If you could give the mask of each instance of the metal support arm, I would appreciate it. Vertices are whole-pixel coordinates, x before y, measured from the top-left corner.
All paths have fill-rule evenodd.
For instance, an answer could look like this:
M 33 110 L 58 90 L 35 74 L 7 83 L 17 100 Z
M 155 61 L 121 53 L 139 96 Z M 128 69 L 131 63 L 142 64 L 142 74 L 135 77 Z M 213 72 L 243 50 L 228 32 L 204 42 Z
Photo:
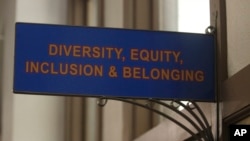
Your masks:
M 214 141 L 211 129 L 207 120 L 205 116 L 198 105 L 194 102 L 189 102 L 194 106 L 192 107 L 191 108 L 189 104 L 185 105 L 180 101 L 172 101 L 172 103 L 174 103 L 179 104 L 178 108 L 172 105 L 167 104 L 159 100 L 152 99 L 148 99 L 149 103 L 141 104 L 136 102 L 132 100 L 121 98 L 109 98 L 101 97 L 98 102 L 97 102 L 99 106 L 103 107 L 106 103 L 107 104 L 107 99 L 120 101 L 132 104 L 149 110 L 160 115 L 169 120 L 173 122 L 180 127 L 190 134 L 195 140 L 200 141 Z M 174 118 L 168 115 L 157 109 L 155 109 L 153 105 L 156 105 L 154 104 L 158 104 L 173 111 L 177 114 L 184 118 L 186 120 L 196 129 L 198 133 L 189 129 L 189 128 L 182 123 L 178 121 Z M 179 110 L 178 111 L 179 106 L 181 106 L 189 113 L 195 118 L 193 119 L 191 118 L 187 115 Z M 199 114 L 200 115 L 198 115 L 192 110 L 196 109 Z

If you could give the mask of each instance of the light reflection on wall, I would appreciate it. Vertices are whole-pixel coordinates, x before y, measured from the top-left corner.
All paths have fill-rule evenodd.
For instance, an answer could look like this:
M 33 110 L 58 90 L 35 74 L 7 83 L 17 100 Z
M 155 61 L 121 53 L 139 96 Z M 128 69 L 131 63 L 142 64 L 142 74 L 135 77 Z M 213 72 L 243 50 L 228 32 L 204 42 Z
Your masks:
M 178 0 L 178 31 L 183 32 L 201 33 L 205 33 L 205 29 L 210 25 L 210 13 L 209 0 Z

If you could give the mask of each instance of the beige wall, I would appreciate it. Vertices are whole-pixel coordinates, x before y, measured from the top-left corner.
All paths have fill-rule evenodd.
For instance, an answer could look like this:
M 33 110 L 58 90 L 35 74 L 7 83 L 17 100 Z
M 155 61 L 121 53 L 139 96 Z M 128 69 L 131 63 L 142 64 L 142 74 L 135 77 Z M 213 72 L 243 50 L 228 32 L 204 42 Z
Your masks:
M 222 95 L 223 101 L 223 117 L 227 117 L 233 114 L 246 106 L 250 104 L 250 98 L 249 93 L 250 89 L 249 86 L 250 82 L 249 78 L 250 70 L 250 54 L 249 56 L 250 48 L 250 17 L 248 13 L 250 12 L 249 6 L 250 2 L 249 0 L 240 0 L 242 1 L 234 0 L 226 0 L 227 20 L 227 33 L 228 55 L 228 67 L 229 79 L 223 83 L 223 91 Z
M 36 22 L 43 23 L 66 24 L 66 0 L 35 0 L 3 0 L 4 30 L 3 59 L 3 64 L 0 69 L 2 69 L 2 78 L 0 81 L 2 88 L 0 92 L 2 95 L 2 115 L 3 113 L 2 122 L 2 130 L 1 128 L 2 141 L 64 141 L 64 97 L 59 97 L 61 98 L 56 97 L 25 95 L 14 95 L 12 91 L 13 82 L 14 46 L 15 21 L 24 22 Z
M 0 92 L 2 95 L 2 109 L 3 113 L 2 122 L 2 141 L 38 141 L 45 141 L 64 141 L 64 97 L 51 97 L 24 95 L 13 95 L 12 91 L 13 75 L 14 38 L 14 21 L 62 24 L 66 24 L 66 8 L 67 0 L 2 0 L 4 7 L 0 10 L 4 10 L 4 36 L 3 63 L 0 82 L 1 86 Z M 250 4 L 250 0 L 226 0 L 227 17 L 228 57 L 228 62 L 229 76 L 233 75 L 250 63 L 250 45 L 250 32 L 249 28 L 250 22 L 249 14 L 250 10 L 248 5 Z M 128 129 L 131 129 L 131 123 L 126 121 L 132 116 L 126 114 L 131 112 L 129 108 L 127 109 L 123 103 L 110 100 L 103 110 L 102 128 L 103 134 L 103 141 L 127 141 L 126 136 L 131 134 Z M 104 7 L 103 25 L 109 27 L 124 27 L 128 21 L 124 21 L 124 0 L 105 0 Z M 88 10 L 97 15 L 98 11 L 94 10 L 97 0 L 89 0 Z M 88 22 L 89 25 L 97 25 L 98 19 L 90 14 Z M 95 100 L 89 100 L 88 102 L 95 108 Z M 91 118 L 93 116 L 88 116 L 90 122 L 94 123 L 96 121 Z M 164 28 L 168 26 L 166 23 L 161 23 Z M 173 26 L 176 23 L 171 23 L 171 28 L 177 28 Z M 138 23 L 134 23 L 139 29 Z M 167 9 L 159 9 L 162 10 L 167 12 Z M 91 135 L 93 139 L 95 134 Z M 165 132 L 162 130 L 161 135 Z M 233 96 L 229 99 L 234 99 Z
M 229 77 L 236 73 L 243 68 L 249 64 L 250 64 L 250 54 L 249 56 L 250 50 L 250 15 L 249 17 L 250 9 L 249 10 L 250 1 L 248 0 L 226 0 L 227 18 L 227 30 L 228 38 L 228 67 Z

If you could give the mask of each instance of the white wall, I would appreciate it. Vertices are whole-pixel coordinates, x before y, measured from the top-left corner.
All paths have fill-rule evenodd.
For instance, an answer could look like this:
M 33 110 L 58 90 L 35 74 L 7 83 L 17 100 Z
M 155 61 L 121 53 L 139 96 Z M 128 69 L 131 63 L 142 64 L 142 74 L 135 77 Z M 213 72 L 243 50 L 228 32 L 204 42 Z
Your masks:
M 177 26 L 178 24 L 178 31 L 183 32 L 201 33 L 205 33 L 205 29 L 210 25 L 210 18 L 209 1 L 211 0 L 178 0 L 178 16 L 177 14 L 178 21 Z
M 1 92 L 3 96 L 2 100 L 3 104 L 2 135 L 2 141 L 64 141 L 64 97 L 45 96 L 23 95 L 14 95 L 12 92 L 13 79 L 14 43 L 15 21 L 22 22 L 45 23 L 62 24 L 66 24 L 66 7 L 67 3 L 66 0 L 3 0 L 4 22 L 4 40 L 3 61 L 2 74 L 3 78 L 0 83 L 3 88 Z
M 250 9 L 249 10 L 250 1 L 248 0 L 226 0 L 227 17 L 227 21 L 228 47 L 228 67 L 229 77 L 236 73 L 243 68 L 249 64 L 250 64 L 250 15 L 249 17 Z

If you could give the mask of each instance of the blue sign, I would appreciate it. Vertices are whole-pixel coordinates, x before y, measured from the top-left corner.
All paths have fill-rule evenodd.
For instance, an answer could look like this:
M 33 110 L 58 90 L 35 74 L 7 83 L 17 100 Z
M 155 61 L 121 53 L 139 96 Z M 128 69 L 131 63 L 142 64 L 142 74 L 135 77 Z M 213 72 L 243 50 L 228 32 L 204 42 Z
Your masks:
M 131 30 L 107 28 L 82 27 L 72 26 L 20 23 L 16 23 L 15 57 L 14 84 L 14 92 L 19 93 L 80 96 L 89 96 L 97 97 L 101 96 L 110 97 L 141 98 L 173 99 L 184 100 L 215 101 L 215 56 L 214 37 L 211 35 L 184 33 L 138 30 Z

